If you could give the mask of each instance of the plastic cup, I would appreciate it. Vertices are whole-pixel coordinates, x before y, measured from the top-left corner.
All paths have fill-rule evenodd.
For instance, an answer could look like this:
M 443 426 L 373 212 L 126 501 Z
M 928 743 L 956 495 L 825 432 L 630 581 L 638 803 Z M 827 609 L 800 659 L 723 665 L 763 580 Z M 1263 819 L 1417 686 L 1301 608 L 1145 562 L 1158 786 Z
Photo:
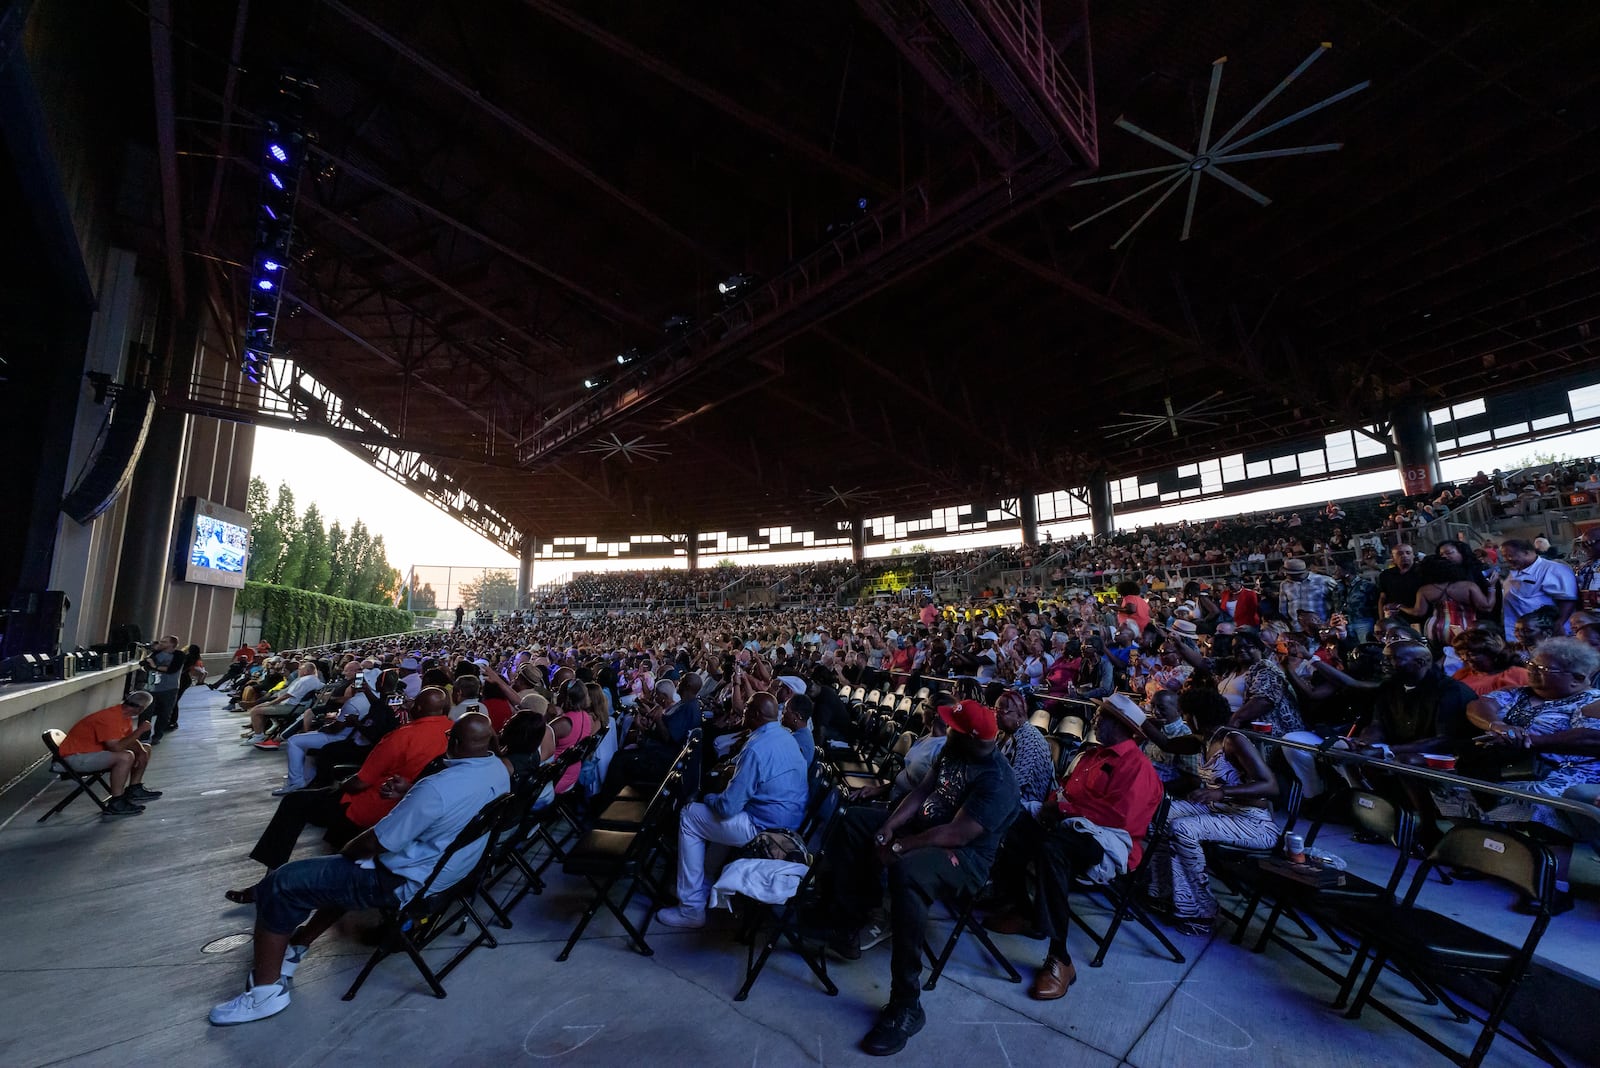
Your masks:
M 1424 753 L 1422 756 L 1426 767 L 1436 770 L 1454 771 L 1456 767 L 1456 756 L 1452 754 L 1438 754 Z
M 1268 720 L 1253 721 L 1250 725 L 1251 729 L 1259 733 L 1268 734 L 1273 734 L 1274 724 Z

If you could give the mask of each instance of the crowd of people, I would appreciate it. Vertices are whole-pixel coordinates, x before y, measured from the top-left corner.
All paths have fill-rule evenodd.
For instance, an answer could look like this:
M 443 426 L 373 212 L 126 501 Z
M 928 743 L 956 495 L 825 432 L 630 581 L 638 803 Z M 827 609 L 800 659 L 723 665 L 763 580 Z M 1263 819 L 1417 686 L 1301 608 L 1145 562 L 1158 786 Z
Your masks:
M 407 902 L 469 818 L 526 777 L 578 753 L 534 804 L 566 806 L 582 824 L 631 784 L 663 778 L 693 738 L 701 747 L 678 811 L 675 894 L 654 903 L 657 923 L 690 931 L 706 925 L 725 858 L 761 835 L 799 830 L 818 768 L 864 751 L 861 693 L 888 689 L 920 698 L 899 714 L 915 737 L 885 780 L 856 788 L 822 849 L 831 858 L 816 919 L 832 955 L 849 962 L 888 941 L 891 993 L 862 1048 L 893 1054 L 921 1029 L 922 930 L 930 899 L 978 895 L 985 927 L 1040 937 L 1046 949 L 1028 992 L 1040 1001 L 1065 998 L 1076 976 L 1066 937 L 1073 887 L 1129 873 L 1150 849 L 1146 906 L 1182 937 L 1208 935 L 1219 912 L 1205 850 L 1214 843 L 1266 850 L 1279 838 L 1273 807 L 1293 780 L 1312 807 L 1354 782 L 1416 812 L 1425 849 L 1459 816 L 1509 823 L 1552 845 L 1558 858 L 1554 912 L 1571 909 L 1570 846 L 1598 836 L 1558 808 L 1507 804 L 1469 788 L 1518 759 L 1524 794 L 1592 805 L 1600 799 L 1600 528 L 1583 532 L 1569 553 L 1514 537 L 1477 546 L 1419 539 L 1344 557 L 1318 554 L 1341 537 L 1350 513 L 1333 503 L 1313 514 L 1165 526 L 1014 553 L 938 554 L 931 566 L 1059 564 L 1041 583 L 982 597 L 672 612 L 651 603 L 661 574 L 723 586 L 737 573 L 639 573 L 617 577 L 618 590 L 646 591 L 638 608 L 589 616 L 551 612 L 321 651 L 278 652 L 243 644 L 211 687 L 229 693 L 244 745 L 284 755 L 284 778 L 250 856 L 265 874 L 225 896 L 256 911 L 255 959 L 246 990 L 212 1010 L 219 1025 L 257 1020 L 286 1009 L 302 956 L 344 911 Z M 144 687 L 74 726 L 60 752 L 76 770 L 110 772 L 113 815 L 134 815 L 162 794 L 144 784 L 154 743 L 178 725 L 181 693 L 207 678 L 197 650 L 167 636 L 150 649 Z M 1465 785 L 1428 787 L 1398 770 L 1448 753 Z M 1381 760 L 1338 774 L 1311 750 L 1273 744 L 1279 739 Z M 320 827 L 332 854 L 292 859 L 306 827 Z M 1149 839 L 1150 822 L 1164 795 L 1173 799 L 1166 835 Z M 1179 577 L 1196 560 L 1230 564 L 1213 580 Z M 806 571 L 773 568 L 759 580 L 803 581 Z M 852 574 L 843 562 L 818 577 L 819 584 Z M 468 848 L 451 861 L 464 873 L 476 858 Z

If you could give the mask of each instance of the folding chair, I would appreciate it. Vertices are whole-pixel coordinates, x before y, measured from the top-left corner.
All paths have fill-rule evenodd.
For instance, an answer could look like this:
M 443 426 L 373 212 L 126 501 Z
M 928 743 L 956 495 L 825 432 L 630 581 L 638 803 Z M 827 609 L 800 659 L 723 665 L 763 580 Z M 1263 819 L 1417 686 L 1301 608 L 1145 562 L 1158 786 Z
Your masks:
M 447 996 L 441 981 L 481 944 L 494 948 L 498 945 L 472 903 L 478 894 L 494 848 L 493 838 L 505 812 L 516 804 L 516 798 L 508 793 L 492 801 L 471 818 L 446 849 L 420 888 L 404 906 L 380 908 L 382 919 L 379 944 L 341 1000 L 352 1000 L 377 964 L 393 953 L 403 952 L 412 960 L 436 998 Z M 436 973 L 423 958 L 420 952 L 459 920 L 463 930 L 469 920 L 479 932 Z M 435 890 L 435 883 L 455 854 L 481 841 L 484 847 L 472 870 L 449 886 Z
M 1219 908 L 1218 916 L 1236 924 L 1236 930 L 1231 940 L 1234 945 L 1240 944 L 1260 901 L 1255 892 L 1261 877 L 1260 860 L 1276 855 L 1278 844 L 1266 848 L 1251 849 L 1225 843 L 1207 842 L 1205 848 L 1209 871 L 1231 890 L 1245 899 L 1245 908 L 1238 914 Z M 1280 798 L 1286 818 L 1279 835 L 1291 832 L 1298 822 L 1303 795 L 1303 788 L 1298 778 L 1291 773 L 1279 772 Z M 1292 916 L 1309 939 L 1318 937 L 1304 922 Z
M 831 781 L 825 770 L 812 784 L 807 813 L 799 830 L 812 852 L 812 864 L 789 899 L 781 905 L 752 902 L 751 919 L 740 934 L 747 946 L 747 967 L 744 980 L 733 1000 L 745 1001 L 780 939 L 786 940 L 817 977 L 828 996 L 836 996 L 839 990 L 827 973 L 826 946 L 807 947 L 806 940 L 817 941 L 803 929 L 799 919 L 800 911 L 814 903 L 820 873 L 825 860 L 822 850 L 838 820 L 847 808 L 848 802 L 841 786 Z M 764 943 L 757 937 L 770 923 L 770 929 Z
M 1504 1018 L 1551 919 L 1556 861 L 1548 848 L 1519 833 L 1484 823 L 1460 822 L 1449 831 L 1416 870 L 1402 904 L 1389 910 L 1373 910 L 1364 926 L 1364 937 L 1357 953 L 1358 965 L 1370 950 L 1374 959 L 1346 1017 L 1355 1020 L 1368 1003 L 1456 1064 L 1474 1068 L 1481 1064 L 1495 1038 L 1500 1034 Z M 1463 1055 L 1411 1019 L 1411 1014 L 1393 1009 L 1372 997 L 1373 987 L 1389 959 L 1403 964 L 1413 973 L 1453 972 L 1475 975 L 1499 988 L 1485 1017 L 1471 1017 L 1483 1025 L 1469 1054 Z M 1474 928 L 1416 904 L 1432 868 L 1443 865 L 1476 872 L 1510 886 L 1533 900 L 1536 911 L 1527 935 L 1520 946 L 1503 943 Z M 1525 1031 L 1524 1040 L 1508 1033 L 1505 1037 L 1554 1065 L 1564 1064 L 1539 1035 Z
M 544 881 L 525 855 L 525 851 L 532 840 L 536 838 L 540 814 L 532 807 L 544 790 L 555 783 L 566 770 L 565 766 L 554 762 L 536 767 L 531 773 L 513 780 L 511 795 L 518 800 L 506 810 L 497 826 L 494 847 L 481 888 L 481 894 L 503 928 L 512 927 L 508 914 L 528 893 L 541 894 L 544 888 Z M 522 886 L 503 901 L 497 903 L 492 894 L 493 888 L 514 871 L 522 874 Z
M 57 729 L 48 729 L 40 736 L 51 757 L 51 771 L 56 773 L 61 780 L 75 783 L 75 789 L 36 821 L 41 823 L 63 810 L 80 795 L 87 795 L 104 815 L 111 793 L 111 787 L 104 777 L 107 772 L 101 771 L 83 773 L 76 771 L 67 764 L 59 749 L 60 744 L 65 740 L 67 734 Z M 94 786 L 100 787 L 108 795 L 104 799 L 95 793 Z
M 626 830 L 597 827 L 588 830 L 564 855 L 561 867 L 566 874 L 582 876 L 591 886 L 594 895 L 556 960 L 565 961 L 600 908 L 605 907 L 621 923 L 635 949 L 643 956 L 654 955 L 644 937 L 650 922 L 650 915 L 636 928 L 626 915 L 626 908 L 642 884 L 658 902 L 667 896 L 650 872 L 650 862 L 668 812 L 672 810 L 674 794 L 689 756 L 700 743 L 701 732 L 695 729 L 673 769 L 665 776 L 650 802 L 646 816 L 640 828 Z M 611 896 L 617 883 L 626 883 L 626 891 L 619 904 Z
M 1090 967 L 1101 967 L 1119 931 L 1126 920 L 1131 918 L 1155 937 L 1176 963 L 1185 963 L 1185 957 L 1149 915 L 1139 899 L 1149 886 L 1151 875 L 1149 866 L 1160 845 L 1166 840 L 1172 800 L 1164 795 L 1151 821 L 1139 863 L 1131 870 L 1116 876 L 1107 884 L 1080 883 L 1078 889 L 1102 894 L 1112 906 L 1112 918 L 1103 935 L 1098 933 L 1074 910 L 1068 914 L 1097 946 L 1096 954 L 1090 963 Z
M 933 968 L 923 986 L 926 992 L 934 989 L 964 931 L 969 931 L 976 937 L 990 958 L 1002 968 L 1011 983 L 1022 983 L 1022 977 L 1006 956 L 996 947 L 990 935 L 973 914 L 978 900 L 986 886 L 941 901 L 956 919 L 953 928 L 941 951 L 936 955 L 930 943 L 924 938 L 922 944 L 923 951 Z M 1002 840 L 1020 809 L 997 831 Z

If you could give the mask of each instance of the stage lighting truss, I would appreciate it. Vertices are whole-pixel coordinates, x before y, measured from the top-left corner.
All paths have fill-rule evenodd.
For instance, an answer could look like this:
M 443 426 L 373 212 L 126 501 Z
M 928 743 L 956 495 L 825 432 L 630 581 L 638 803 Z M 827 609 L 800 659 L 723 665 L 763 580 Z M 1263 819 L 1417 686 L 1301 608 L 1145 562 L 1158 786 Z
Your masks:
M 600 455 L 603 460 L 620 457 L 632 464 L 636 459 L 641 460 L 656 461 L 669 453 L 668 447 L 662 443 L 646 442 L 643 435 L 624 441 L 616 432 L 600 437 L 582 446 L 581 452 Z
M 1325 41 L 1225 132 L 1213 141 L 1211 133 L 1226 56 L 1214 61 L 1199 137 L 1193 152 L 1186 150 L 1119 117 L 1114 125 L 1177 157 L 1180 162 L 1095 177 L 1073 182 L 1073 188 L 1143 176 L 1156 176 L 1151 183 L 1069 227 L 1074 231 L 1148 194 L 1160 194 L 1110 247 L 1116 250 L 1173 195 L 1187 183 L 1187 200 L 1180 240 L 1189 240 L 1202 175 L 1208 175 L 1263 207 L 1271 203 L 1271 199 L 1232 175 L 1221 166 L 1266 159 L 1332 152 L 1344 147 L 1342 142 L 1242 152 L 1247 145 L 1345 99 L 1370 86 L 1370 81 L 1360 82 L 1254 132 L 1239 137 L 1244 128 L 1332 46 Z
M 846 508 L 856 508 L 870 504 L 877 495 L 865 491 L 859 486 L 842 489 L 830 484 L 823 490 L 806 491 L 804 496 L 815 502 L 819 509 Z
M 1108 424 L 1102 428 L 1112 437 L 1129 437 L 1133 443 L 1163 429 L 1168 429 L 1172 438 L 1179 438 L 1181 424 L 1212 428 L 1221 426 L 1228 418 L 1246 413 L 1249 409 L 1246 405 L 1222 401 L 1225 391 L 1219 390 L 1203 399 L 1182 409 L 1175 409 L 1171 396 L 1164 397 L 1162 413 L 1145 413 L 1122 411 L 1116 414 L 1126 417 L 1128 421 Z
M 275 350 L 275 336 L 292 241 L 295 201 L 307 146 L 300 120 L 310 83 L 286 73 L 280 77 L 278 95 L 269 118 L 263 125 L 259 157 L 259 205 L 257 211 L 244 335 L 242 373 L 251 384 L 261 385 Z

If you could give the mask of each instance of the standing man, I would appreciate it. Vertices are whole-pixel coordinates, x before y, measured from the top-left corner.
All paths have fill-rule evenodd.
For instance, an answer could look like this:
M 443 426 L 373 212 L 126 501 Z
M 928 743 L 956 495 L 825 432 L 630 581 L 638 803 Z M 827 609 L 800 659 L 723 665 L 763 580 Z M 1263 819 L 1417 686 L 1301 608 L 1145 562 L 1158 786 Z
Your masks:
M 460 631 L 463 627 L 464 615 L 464 608 L 458 605 L 455 610 L 455 629 Z
M 1372 633 L 1377 617 L 1378 590 L 1374 581 L 1363 574 L 1354 562 L 1348 565 L 1341 563 L 1335 564 L 1333 573 L 1336 586 L 1336 600 L 1339 611 L 1344 614 L 1350 632 L 1358 642 L 1366 642 Z
M 1576 576 L 1566 563 L 1540 556 L 1531 542 L 1524 539 L 1505 539 L 1501 544 L 1502 555 L 1512 568 L 1502 587 L 1504 632 L 1508 641 L 1516 641 L 1515 626 L 1517 621 L 1527 615 L 1547 606 L 1555 611 L 1555 635 L 1567 633 L 1568 622 L 1576 606 L 1578 597 Z
M 1378 592 L 1377 620 L 1382 621 L 1388 618 L 1389 609 L 1413 605 L 1423 583 L 1421 576 L 1415 569 L 1416 553 L 1412 545 L 1402 542 L 1391 549 L 1392 564 L 1380 573 L 1377 580 Z
M 1279 589 L 1279 609 L 1283 618 L 1307 633 L 1314 633 L 1316 626 L 1327 622 L 1330 596 L 1336 591 L 1336 584 L 1328 576 L 1312 571 L 1303 559 L 1291 558 L 1284 561 L 1283 568 L 1284 577 Z
M 152 751 L 140 739 L 152 729 L 148 713 L 153 700 L 149 691 L 137 690 L 129 693 L 118 706 L 111 706 L 84 717 L 68 731 L 59 748 L 62 761 L 75 771 L 82 773 L 110 772 L 111 799 L 104 811 L 107 815 L 124 816 L 137 814 L 145 810 L 142 802 L 161 798 L 161 792 L 148 789 L 141 783 Z
M 176 636 L 167 636 L 156 642 L 151 651 L 139 664 L 148 672 L 145 689 L 153 699 L 144 713 L 152 724 L 151 743 L 158 744 L 166 731 L 178 729 L 176 707 L 185 659 Z
M 950 733 L 929 774 L 891 812 L 866 806 L 851 807 L 842 818 L 828 848 L 837 861 L 828 916 L 846 920 L 829 945 L 849 960 L 860 956 L 858 927 L 882 900 L 880 868 L 887 870 L 892 948 L 890 1000 L 860 1045 L 870 1055 L 885 1056 L 899 1052 L 926 1023 L 920 1000 L 921 953 L 928 907 L 922 895 L 975 892 L 985 884 L 1000 841 L 1020 810 L 1019 789 L 1010 765 L 996 750 L 998 728 L 994 709 L 972 700 L 938 709 Z

